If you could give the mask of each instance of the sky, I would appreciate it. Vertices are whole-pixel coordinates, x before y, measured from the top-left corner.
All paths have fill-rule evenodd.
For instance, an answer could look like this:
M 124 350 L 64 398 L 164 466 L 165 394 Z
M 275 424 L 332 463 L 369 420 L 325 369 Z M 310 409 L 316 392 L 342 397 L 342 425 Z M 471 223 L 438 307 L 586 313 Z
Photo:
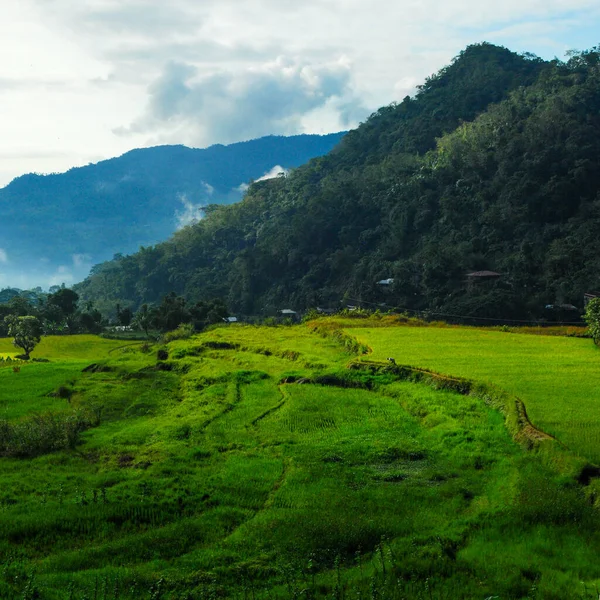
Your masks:
M 424 78 L 440 69 L 470 43 L 489 41 L 519 52 L 532 52 L 544 58 L 563 57 L 567 49 L 586 49 L 600 43 L 600 2 L 593 0 L 375 0 L 173 0 L 5 0 L 0 3 L 0 43 L 3 59 L 0 65 L 0 187 L 19 174 L 58 172 L 125 153 L 129 148 L 178 143 L 196 147 L 239 141 L 272 134 L 325 133 L 355 127 L 377 108 L 413 93 Z

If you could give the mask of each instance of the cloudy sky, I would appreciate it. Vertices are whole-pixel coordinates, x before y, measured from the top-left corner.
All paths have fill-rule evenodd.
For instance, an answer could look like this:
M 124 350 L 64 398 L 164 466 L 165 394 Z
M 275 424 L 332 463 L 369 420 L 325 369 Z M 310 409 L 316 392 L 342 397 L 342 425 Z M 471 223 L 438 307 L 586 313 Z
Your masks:
M 167 143 L 181 143 L 199 147 L 248 139 L 268 134 L 323 133 L 355 126 L 375 109 L 414 92 L 415 85 L 446 64 L 468 44 L 485 40 L 519 51 L 531 51 L 545 58 L 562 57 L 567 49 L 585 49 L 600 43 L 600 2 L 593 0 L 375 0 L 82 0 L 3 0 L 0 4 L 0 41 L 3 59 L 0 65 L 0 186 L 21 173 L 58 171 L 121 154 L 131 148 Z

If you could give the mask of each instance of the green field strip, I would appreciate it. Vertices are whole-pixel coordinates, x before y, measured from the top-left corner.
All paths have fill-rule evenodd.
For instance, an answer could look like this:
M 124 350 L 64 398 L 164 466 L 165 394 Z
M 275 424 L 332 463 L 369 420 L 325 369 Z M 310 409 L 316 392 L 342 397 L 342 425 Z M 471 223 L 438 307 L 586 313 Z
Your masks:
M 600 463 L 600 355 L 590 340 L 547 336 L 523 335 L 473 329 L 422 327 L 391 327 L 393 328 L 353 329 L 347 331 L 373 348 L 372 359 L 382 361 L 391 356 L 399 363 L 429 369 L 452 376 L 462 377 L 499 387 L 521 399 L 533 424 L 541 430 L 556 438 L 575 453 L 596 463 Z M 581 436 L 581 423 L 586 423 Z
M 345 598 L 359 590 L 367 598 L 372 587 L 402 581 L 402 597 L 427 597 L 427 590 L 439 590 L 443 597 L 528 597 L 526 569 L 534 563 L 541 596 L 568 598 L 573 585 L 595 582 L 600 541 L 595 521 L 591 482 L 589 493 L 537 453 L 525 453 L 511 438 L 502 414 L 479 398 L 375 373 L 354 372 L 345 368 L 358 345 L 313 334 L 307 327 L 219 327 L 198 337 L 168 344 L 170 371 L 157 368 L 156 346 L 144 353 L 141 346 L 106 349 L 82 362 L 58 356 L 50 363 L 76 372 L 73 403 L 103 405 L 106 416 L 98 427 L 84 432 L 76 449 L 49 453 L 33 459 L 0 459 L 0 593 L 21 600 L 31 571 L 44 600 L 68 600 L 71 586 L 74 598 L 101 596 L 107 584 L 117 585 L 123 600 L 150 597 L 160 577 L 164 577 L 163 597 L 252 597 L 252 585 L 257 600 L 294 595 L 292 572 L 309 595 L 333 597 L 339 571 Z M 557 547 L 576 548 L 577 573 L 551 558 L 543 532 Z M 109 371 L 81 373 L 83 367 L 93 363 L 105 365 Z M 383 545 L 387 582 L 383 576 L 380 549 Z M 311 560 L 315 566 L 312 575 L 303 570 Z

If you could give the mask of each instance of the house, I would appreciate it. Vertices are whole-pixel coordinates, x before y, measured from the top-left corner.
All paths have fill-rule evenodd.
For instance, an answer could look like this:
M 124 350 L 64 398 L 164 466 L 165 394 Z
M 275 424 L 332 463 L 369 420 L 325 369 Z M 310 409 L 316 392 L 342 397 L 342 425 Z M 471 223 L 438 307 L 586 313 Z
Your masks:
M 589 292 L 584 294 L 584 307 L 588 306 L 587 305 L 591 300 L 596 298 L 600 298 L 600 291 L 592 291 L 594 292 Z
M 575 306 L 572 304 L 566 303 L 562 303 L 564 304 L 549 304 L 545 305 L 545 309 L 550 310 L 576 311 L 580 310 Z
M 223 318 L 223 321 L 227 323 L 233 323 L 238 322 L 238 321 L 237 317 L 233 316 L 228 316 L 230 317 Z
M 472 272 L 467 274 L 467 278 L 474 281 L 477 280 L 482 280 L 497 279 L 501 277 L 501 274 L 499 273 L 487 270 L 480 271 Z
M 290 319 L 293 321 L 300 321 L 300 316 L 297 311 L 295 311 L 291 309 L 283 309 L 279 311 L 280 316 L 285 319 Z
M 493 271 L 487 270 L 482 270 L 469 273 L 466 275 L 467 281 L 467 287 L 470 291 L 476 283 L 477 284 L 484 282 L 494 281 L 498 280 L 501 276 L 501 274 Z
M 389 286 L 393 284 L 394 282 L 394 278 L 386 278 L 388 279 L 384 279 L 377 282 L 377 285 Z

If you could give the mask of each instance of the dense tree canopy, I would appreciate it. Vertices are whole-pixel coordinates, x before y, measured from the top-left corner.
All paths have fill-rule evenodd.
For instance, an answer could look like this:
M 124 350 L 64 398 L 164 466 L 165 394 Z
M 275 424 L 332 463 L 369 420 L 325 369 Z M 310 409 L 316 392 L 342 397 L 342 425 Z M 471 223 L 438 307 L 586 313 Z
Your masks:
M 427 80 L 415 97 L 379 110 L 328 155 L 312 161 L 285 178 L 255 183 L 241 203 L 226 207 L 212 207 L 204 221 L 180 231 L 167 242 L 98 266 L 77 291 L 85 298 L 94 299 L 103 310 L 122 299 L 136 305 L 160 300 L 170 289 L 187 299 L 223 297 L 234 312 L 268 314 L 282 308 L 364 302 L 478 317 L 553 318 L 549 306 L 582 306 L 583 292 L 600 284 L 600 77 L 598 49 L 572 55 L 568 62 L 545 62 L 529 55 L 519 55 L 486 43 L 468 47 L 449 66 Z M 487 271 L 499 273 L 499 277 L 466 277 L 469 272 Z M 393 279 L 392 285 L 377 285 L 382 279 Z

